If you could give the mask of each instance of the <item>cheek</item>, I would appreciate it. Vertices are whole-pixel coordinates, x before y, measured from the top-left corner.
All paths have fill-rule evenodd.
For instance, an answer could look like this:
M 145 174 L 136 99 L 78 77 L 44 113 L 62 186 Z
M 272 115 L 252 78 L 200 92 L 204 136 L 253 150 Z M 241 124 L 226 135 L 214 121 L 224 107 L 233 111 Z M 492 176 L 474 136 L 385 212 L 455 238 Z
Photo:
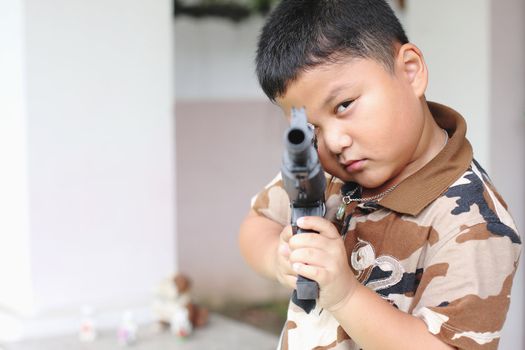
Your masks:
M 420 111 L 419 101 L 413 98 L 410 93 L 400 87 L 399 91 L 391 96 L 394 99 L 389 100 L 386 105 L 390 106 L 385 113 L 386 118 L 382 122 L 382 132 L 380 136 L 384 142 L 391 144 L 393 147 L 400 146 L 408 147 L 419 138 L 423 127 L 423 120 L 420 116 L 419 109 Z
M 323 140 L 318 140 L 318 154 L 320 162 L 324 170 L 330 172 L 335 170 L 339 168 L 339 164 L 337 159 L 334 155 L 329 152 L 326 146 L 322 141 Z
M 394 159 L 396 164 L 407 164 L 412 160 L 417 150 L 420 139 L 420 136 L 422 132 L 423 126 L 420 120 L 409 115 L 406 115 L 406 118 L 400 118 L 399 122 L 395 125 L 392 125 L 392 135 L 393 140 L 390 143 L 391 147 L 385 147 L 387 154 L 390 159 Z
M 329 165 L 330 161 L 333 157 L 328 151 L 325 144 L 324 143 L 321 139 L 318 139 L 318 149 L 317 147 L 319 159 L 324 169 L 325 167 Z

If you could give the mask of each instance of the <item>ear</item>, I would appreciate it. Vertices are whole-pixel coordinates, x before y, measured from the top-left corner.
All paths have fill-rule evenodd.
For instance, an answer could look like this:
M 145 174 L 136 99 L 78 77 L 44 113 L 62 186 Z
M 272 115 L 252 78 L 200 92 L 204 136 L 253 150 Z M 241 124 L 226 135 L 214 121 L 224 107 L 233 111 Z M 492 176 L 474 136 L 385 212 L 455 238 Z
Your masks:
M 426 90 L 428 83 L 428 72 L 426 64 L 421 51 L 414 45 L 410 43 L 408 43 L 401 46 L 399 49 L 396 61 L 396 65 L 399 73 L 406 79 L 411 86 L 416 96 L 419 98 L 423 96 Z

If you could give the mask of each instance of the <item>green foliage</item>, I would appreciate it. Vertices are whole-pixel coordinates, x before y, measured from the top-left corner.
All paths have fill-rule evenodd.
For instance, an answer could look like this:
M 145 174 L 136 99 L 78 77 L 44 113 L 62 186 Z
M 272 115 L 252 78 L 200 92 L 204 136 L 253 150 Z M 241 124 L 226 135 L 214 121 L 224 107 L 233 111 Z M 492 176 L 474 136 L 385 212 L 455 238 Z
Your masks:
M 253 15 L 264 15 L 268 13 L 272 7 L 278 0 L 201 0 L 197 1 L 181 0 L 174 0 L 174 16 L 189 16 L 195 18 L 216 17 L 231 20 L 235 22 L 239 22 Z

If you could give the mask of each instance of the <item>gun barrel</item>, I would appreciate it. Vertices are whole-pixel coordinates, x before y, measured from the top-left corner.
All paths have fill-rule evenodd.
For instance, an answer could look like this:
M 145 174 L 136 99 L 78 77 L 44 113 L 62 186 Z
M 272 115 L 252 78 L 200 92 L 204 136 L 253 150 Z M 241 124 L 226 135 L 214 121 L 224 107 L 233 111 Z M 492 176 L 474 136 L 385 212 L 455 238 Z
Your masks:
M 292 126 L 287 130 L 286 139 L 286 148 L 291 159 L 290 160 L 295 164 L 303 166 L 307 166 L 309 155 L 309 149 L 312 144 L 312 139 L 313 135 L 309 129 L 295 125 L 297 126 Z
M 320 201 L 324 201 L 325 178 L 323 169 L 320 164 L 313 140 L 314 135 L 312 130 L 308 127 L 306 115 L 304 109 L 292 109 L 292 115 L 291 124 L 285 134 L 285 145 L 286 147 L 283 158 L 282 171 L 284 187 L 288 194 L 292 203 L 303 206 L 310 206 L 315 205 Z
M 285 132 L 285 149 L 281 171 L 284 188 L 289 197 L 291 206 L 291 222 L 295 235 L 314 231 L 303 230 L 297 227 L 297 220 L 304 216 L 324 216 L 325 212 L 324 194 L 326 186 L 325 175 L 320 163 L 314 141 L 313 131 L 308 126 L 305 109 L 292 109 L 291 127 Z M 308 300 L 317 299 L 319 292 L 319 287 L 315 281 L 299 276 L 297 282 L 297 298 L 301 300 Z

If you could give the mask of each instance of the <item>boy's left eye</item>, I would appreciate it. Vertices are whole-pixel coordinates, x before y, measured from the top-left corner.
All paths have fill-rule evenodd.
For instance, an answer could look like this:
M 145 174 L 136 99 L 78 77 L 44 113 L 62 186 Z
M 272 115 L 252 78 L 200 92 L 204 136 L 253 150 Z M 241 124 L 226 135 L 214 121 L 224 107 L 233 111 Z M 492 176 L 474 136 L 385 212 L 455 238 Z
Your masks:
M 345 111 L 351 104 L 354 101 L 350 100 L 348 101 L 346 101 L 337 106 L 336 111 L 336 113 L 341 113 Z

